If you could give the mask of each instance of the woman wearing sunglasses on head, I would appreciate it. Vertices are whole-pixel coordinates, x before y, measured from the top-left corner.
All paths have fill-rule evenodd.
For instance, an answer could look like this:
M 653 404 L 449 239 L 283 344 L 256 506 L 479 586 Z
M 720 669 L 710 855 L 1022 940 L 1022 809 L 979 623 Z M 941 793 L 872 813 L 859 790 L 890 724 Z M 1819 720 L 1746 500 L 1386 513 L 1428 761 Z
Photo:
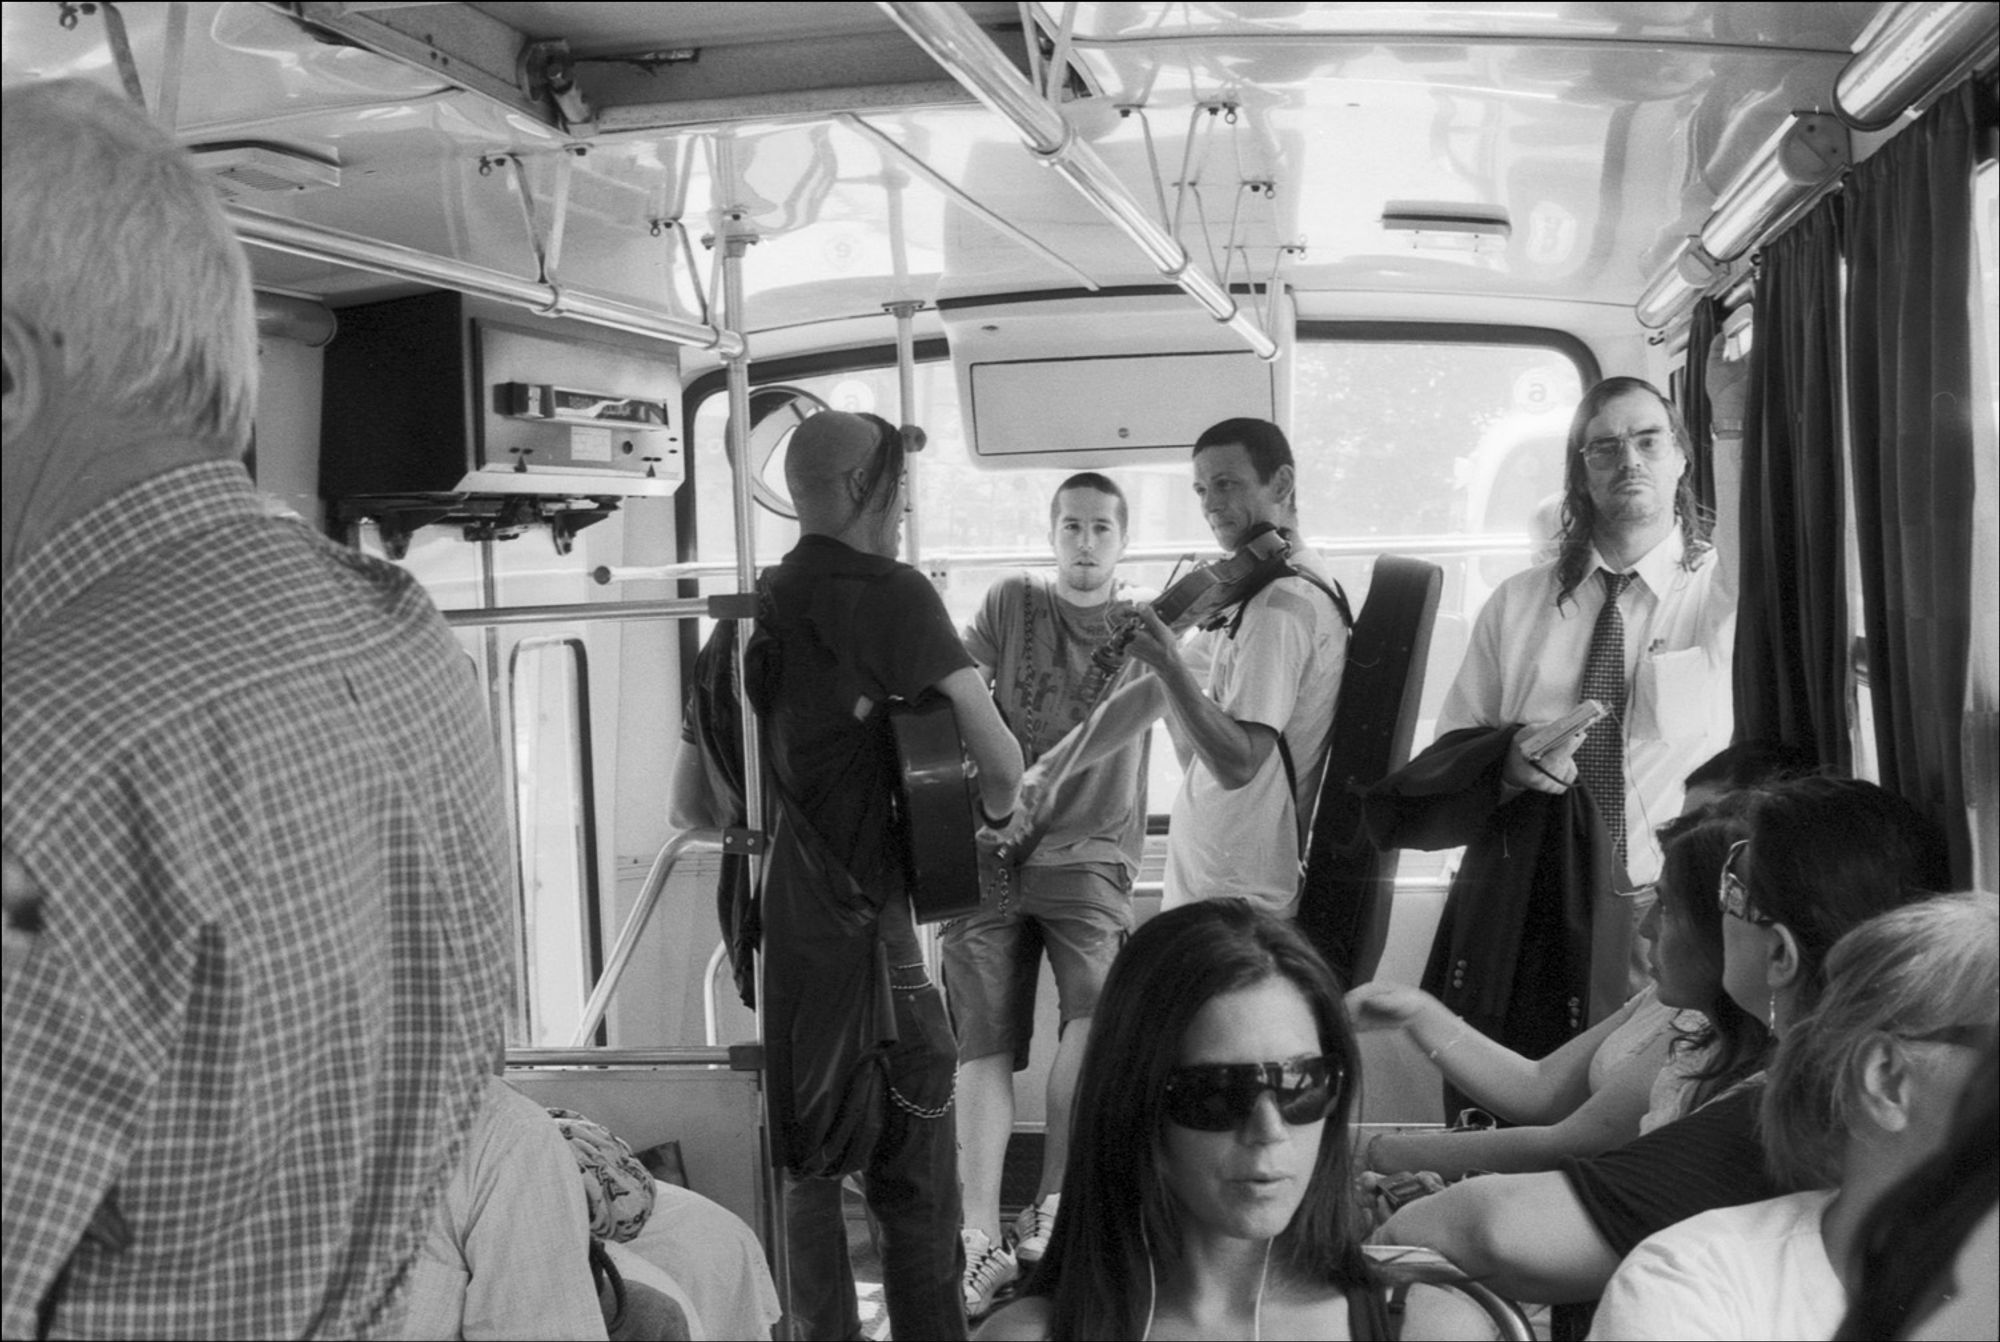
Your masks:
M 1651 1234 L 1703 1211 L 1766 1199 L 1786 1190 L 1766 1174 L 1755 1127 L 1760 1087 L 1743 1083 L 1613 1152 L 1561 1161 L 1553 1172 L 1471 1179 L 1404 1207 L 1375 1234 L 1378 1242 L 1427 1246 L 1503 1295 L 1529 1302 L 1564 1304 L 1595 1301 L 1623 1257 Z M 1742 827 L 1723 864 L 1717 900 L 1723 915 L 1724 987 L 1735 1004 L 1779 1037 L 1820 996 L 1827 953 L 1842 934 L 1871 916 L 1919 899 L 1945 879 L 1944 843 L 1936 828 L 1905 801 L 1871 783 L 1808 777 L 1755 789 L 1730 802 Z
M 1524 1058 L 1480 1034 L 1418 988 L 1382 983 L 1364 985 L 1349 992 L 1345 1001 L 1359 1030 L 1397 1023 L 1429 1054 L 1449 1081 L 1502 1118 L 1525 1126 L 1476 1131 L 1385 1133 L 1372 1138 L 1360 1152 L 1366 1169 L 1384 1173 L 1425 1169 L 1450 1180 L 1474 1171 L 1516 1173 L 1553 1170 L 1561 1159 L 1612 1150 L 1714 1098 L 1761 1066 L 1768 1037 L 1764 1024 L 1738 1008 L 1722 989 L 1723 935 L 1715 894 L 1721 864 L 1737 829 L 1703 808 L 1659 827 L 1663 867 L 1639 930 L 1650 941 L 1655 984 L 1616 1014 L 1542 1060 Z
M 2000 990 L 2000 923 L 1990 897 L 1946 896 L 1882 914 L 1845 935 L 1826 960 L 1828 982 L 1816 1009 L 1785 1036 L 1764 1089 L 1760 1125 L 1767 1164 L 1782 1186 L 1806 1190 L 1761 1202 L 1709 1211 L 1649 1237 L 1619 1266 L 1597 1315 L 1594 1335 L 1610 1338 L 1755 1338 L 1830 1337 L 1861 1279 L 1860 1240 L 1875 1204 L 1944 1144 L 1961 1097 L 1993 1037 Z
M 1075 1104 L 1063 1217 L 1024 1299 L 999 1311 L 978 1334 L 981 1339 L 1387 1337 L 1382 1300 L 1361 1249 L 1351 1195 L 1347 1123 L 1358 1078 L 1355 1045 L 1331 971 L 1293 926 L 1227 898 L 1163 912 L 1140 928 L 1115 963 L 1101 998 Z

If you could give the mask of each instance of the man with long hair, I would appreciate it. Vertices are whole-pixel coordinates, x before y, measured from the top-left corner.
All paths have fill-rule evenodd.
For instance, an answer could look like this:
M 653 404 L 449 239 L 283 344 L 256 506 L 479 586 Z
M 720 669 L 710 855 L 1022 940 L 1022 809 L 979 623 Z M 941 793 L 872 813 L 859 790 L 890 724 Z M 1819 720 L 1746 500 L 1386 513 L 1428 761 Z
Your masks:
M 1656 878 L 1661 862 L 1654 830 L 1680 810 L 1687 773 L 1729 741 L 1733 723 L 1730 677 L 1737 597 L 1709 537 L 1709 517 L 1691 492 L 1688 430 L 1673 404 L 1640 378 L 1612 377 L 1591 386 L 1576 409 L 1566 442 L 1565 488 L 1555 557 L 1503 581 L 1480 611 L 1462 667 L 1440 713 L 1438 733 L 1513 732 L 1510 741 L 1493 743 L 1499 768 L 1484 770 L 1467 785 L 1492 800 L 1467 834 L 1451 841 L 1469 843 L 1425 976 L 1424 987 L 1457 1007 L 1511 996 L 1498 980 L 1537 952 L 1537 928 L 1565 920 L 1538 917 L 1530 906 L 1555 897 L 1521 867 L 1543 860 L 1510 831 L 1521 794 L 1581 792 L 1602 822 L 1595 854 L 1569 857 L 1565 870 L 1611 874 L 1569 894 L 1590 904 L 1595 987 L 1555 1014 L 1522 1010 L 1481 1022 L 1506 1045 L 1538 1056 L 1591 1023 L 1586 1001 L 1623 999 L 1609 987 L 1629 945 L 1628 912 L 1609 885 L 1632 888 Z M 1597 700 L 1608 712 L 1581 737 L 1532 759 L 1523 746 L 1531 728 L 1561 718 L 1587 699 Z M 1482 948 L 1507 947 L 1503 962 L 1481 962 Z M 1500 909 L 1496 889 L 1519 890 Z M 1643 966 L 1635 961 L 1630 978 L 1643 983 Z

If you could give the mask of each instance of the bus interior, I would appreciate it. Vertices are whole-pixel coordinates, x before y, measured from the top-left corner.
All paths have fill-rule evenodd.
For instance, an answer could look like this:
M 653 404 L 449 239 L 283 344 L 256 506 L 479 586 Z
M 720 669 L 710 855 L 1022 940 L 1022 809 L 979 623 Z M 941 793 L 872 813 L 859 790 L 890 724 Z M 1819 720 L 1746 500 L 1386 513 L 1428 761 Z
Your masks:
M 1298 451 L 1301 525 L 1361 609 L 1378 555 L 1436 563 L 1444 583 L 1412 707 L 1414 749 L 1426 744 L 1484 598 L 1542 548 L 1576 401 L 1602 375 L 1637 374 L 1695 408 L 1719 552 L 1749 590 L 1805 565 L 1840 606 L 1834 722 L 1854 768 L 1956 815 L 1959 883 L 1995 889 L 1997 630 L 1995 25 L 1991 3 L 1055 3 L 204 3 L 0 6 L 7 84 L 74 75 L 128 91 L 209 171 L 256 272 L 262 368 L 252 472 L 272 503 L 419 576 L 477 669 L 507 777 L 517 878 L 509 1079 L 533 1096 L 598 1116 L 636 1148 L 679 1141 L 689 1183 L 771 1236 L 770 1181 L 759 1145 L 758 1022 L 734 992 L 714 908 L 723 834 L 672 831 L 665 806 L 695 649 L 798 533 L 781 471 L 790 429 L 820 407 L 872 412 L 927 432 L 911 464 L 905 551 L 963 621 L 1002 572 L 1049 564 L 1046 512 L 1055 482 L 1081 469 L 1110 472 L 1132 500 L 1125 577 L 1154 586 L 1212 544 L 1189 484 L 1189 444 L 1213 420 L 1251 414 L 1282 424 Z M 1903 361 L 1916 393 L 1957 407 L 1874 446 L 1872 479 L 1840 416 L 1818 449 L 1832 492 L 1767 465 L 1775 363 L 1824 340 L 1835 406 L 1865 377 L 1839 308 L 1779 302 L 1771 250 L 1833 212 L 1852 174 L 1953 117 L 1970 125 L 1964 178 L 1914 211 L 1937 281 L 1929 299 L 1954 353 Z M 1415 982 L 1449 883 L 1454 854 L 1405 852 L 1384 884 L 1376 975 Z M 1925 563 L 1887 575 L 1861 522 L 1889 479 L 1956 508 Z M 1432 1076 L 1401 1037 L 1368 1037 L 1365 1122 L 1440 1122 Z M 1157 907 L 1175 752 L 1154 744 L 1140 916 Z M 1919 732 L 1881 697 L 1919 675 L 1955 647 Z M 1030 1150 L 1043 1124 L 1038 1068 L 1020 1079 L 1018 1139 Z M 1830 498 L 1845 510 L 1816 531 L 1797 519 Z M 1044 984 L 1040 1039 L 1053 1036 L 1054 993 Z

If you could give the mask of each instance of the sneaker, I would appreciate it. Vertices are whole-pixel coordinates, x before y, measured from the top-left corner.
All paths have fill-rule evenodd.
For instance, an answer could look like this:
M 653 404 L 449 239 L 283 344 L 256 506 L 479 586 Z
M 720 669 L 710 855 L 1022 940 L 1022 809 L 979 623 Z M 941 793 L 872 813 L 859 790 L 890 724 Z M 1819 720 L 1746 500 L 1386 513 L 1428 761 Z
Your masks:
M 1012 1230 L 1014 1252 L 1020 1264 L 1031 1266 L 1039 1262 L 1046 1249 L 1054 1227 L 1060 1194 L 1051 1194 L 1041 1201 L 1025 1207 L 1016 1218 Z
M 962 1285 L 965 1311 L 969 1321 L 978 1319 L 991 1310 L 1000 1291 L 1019 1279 L 1020 1269 L 1016 1256 L 1003 1245 L 995 1245 L 983 1231 L 965 1228 L 961 1233 L 964 1247 L 965 1267 Z

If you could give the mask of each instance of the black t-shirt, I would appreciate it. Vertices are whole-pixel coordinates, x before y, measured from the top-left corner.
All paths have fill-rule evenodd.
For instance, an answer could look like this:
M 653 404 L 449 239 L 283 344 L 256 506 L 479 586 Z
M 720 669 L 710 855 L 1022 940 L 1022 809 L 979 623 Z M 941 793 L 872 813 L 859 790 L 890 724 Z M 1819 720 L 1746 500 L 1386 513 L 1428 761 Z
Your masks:
M 1613 1151 L 1596 1156 L 1565 1158 L 1559 1165 L 1587 1214 L 1614 1253 L 1622 1258 L 1647 1236 L 1700 1212 L 1768 1199 L 1784 1192 L 1767 1174 L 1755 1122 L 1762 1087 L 1748 1084 Z
M 900 844 L 890 842 L 890 800 L 899 782 L 894 743 L 883 707 L 892 699 L 914 700 L 952 672 L 974 665 L 932 584 L 914 569 L 895 560 L 863 553 L 826 536 L 808 535 L 764 578 L 766 617 L 746 650 L 748 693 L 767 729 L 766 753 L 777 783 L 857 880 L 868 886 L 880 880 L 899 892 L 905 878 Z M 871 707 L 863 717 L 855 711 L 864 698 Z

